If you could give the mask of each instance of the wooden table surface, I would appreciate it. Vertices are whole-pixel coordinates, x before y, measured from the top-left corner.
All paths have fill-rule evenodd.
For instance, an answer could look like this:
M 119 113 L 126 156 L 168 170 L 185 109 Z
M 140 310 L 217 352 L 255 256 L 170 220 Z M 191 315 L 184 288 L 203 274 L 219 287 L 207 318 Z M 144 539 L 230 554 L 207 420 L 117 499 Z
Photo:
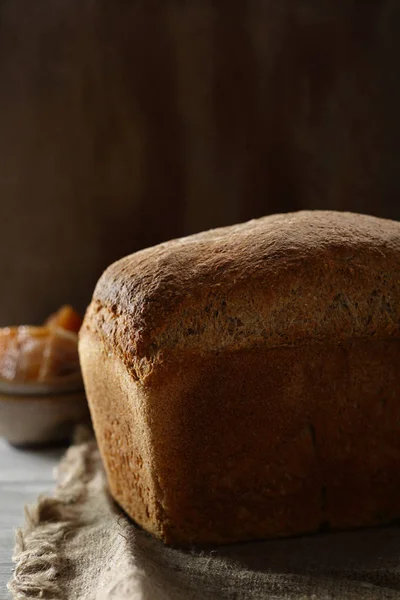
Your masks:
M 60 449 L 32 450 L 22 450 L 11 447 L 4 440 L 0 438 L 0 600 L 5 600 L 11 597 L 6 587 L 12 573 L 13 564 L 11 559 L 13 550 L 15 530 L 24 522 L 23 509 L 24 505 L 34 502 L 39 494 L 49 491 L 54 487 L 53 472 L 54 468 L 64 451 Z

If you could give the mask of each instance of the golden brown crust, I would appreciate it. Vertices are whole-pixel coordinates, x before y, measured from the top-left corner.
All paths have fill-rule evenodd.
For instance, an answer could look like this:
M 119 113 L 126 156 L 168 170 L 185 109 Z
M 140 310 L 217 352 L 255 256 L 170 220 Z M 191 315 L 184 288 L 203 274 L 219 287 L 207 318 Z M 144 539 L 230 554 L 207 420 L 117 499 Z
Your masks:
M 400 411 L 398 392 L 400 385 L 400 340 L 358 340 L 341 344 L 319 344 L 271 349 L 251 349 L 206 356 L 184 355 L 162 365 L 147 388 L 132 380 L 119 358 L 106 352 L 99 336 L 85 335 L 81 349 L 86 388 L 96 433 L 114 498 L 136 522 L 168 543 L 187 545 L 220 543 L 299 534 L 324 528 L 341 529 L 387 523 L 400 516 L 400 477 L 398 467 L 400 452 Z
M 315 531 L 325 523 L 334 528 L 353 527 L 387 522 L 400 515 L 400 476 L 397 469 L 400 452 L 400 224 L 358 215 L 316 212 L 274 216 L 239 226 L 209 232 L 139 252 L 111 266 L 101 278 L 81 331 L 80 353 L 85 384 L 97 435 L 114 497 L 139 524 L 169 543 L 217 543 Z
M 266 217 L 237 226 L 219 229 L 166 243 L 131 255 L 110 266 L 102 276 L 96 288 L 92 305 L 86 317 L 86 325 L 98 331 L 112 350 L 117 352 L 135 375 L 144 378 L 164 353 L 175 348 L 202 351 L 230 348 L 244 348 L 258 345 L 273 347 L 296 343 L 301 340 L 342 340 L 349 337 L 398 336 L 400 328 L 400 264 L 400 223 L 357 214 L 319 211 L 306 211 Z
M 348 340 L 341 344 L 315 343 L 300 346 L 269 349 L 250 349 L 205 356 L 184 356 L 162 366 L 153 380 L 148 397 L 153 410 L 152 429 L 152 448 L 164 510 L 163 537 L 168 543 L 223 543 L 249 539 L 296 535 L 328 527 L 335 530 L 386 523 L 400 516 L 400 477 L 397 466 L 400 455 L 399 397 L 400 381 L 400 340 Z M 135 517 L 129 502 L 125 507 L 128 513 Z
M 154 477 L 154 465 L 152 448 L 149 441 L 149 429 L 148 408 L 141 389 L 133 382 L 123 363 L 107 351 L 98 336 L 87 332 L 80 341 L 80 351 L 86 392 L 99 447 L 107 472 L 111 492 L 122 506 L 129 504 L 130 514 L 149 531 L 160 536 L 160 515 L 157 483 Z

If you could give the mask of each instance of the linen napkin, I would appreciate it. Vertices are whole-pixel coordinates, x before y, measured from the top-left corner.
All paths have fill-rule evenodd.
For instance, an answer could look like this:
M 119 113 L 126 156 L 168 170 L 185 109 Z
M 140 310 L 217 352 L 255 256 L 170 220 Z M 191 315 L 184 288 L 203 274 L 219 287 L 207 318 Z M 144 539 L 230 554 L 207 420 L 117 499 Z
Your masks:
M 9 589 L 16 600 L 29 600 L 37 598 L 56 600 L 236 600 L 248 599 L 289 600 L 357 600 L 400 599 L 400 528 L 392 527 L 347 533 L 318 535 L 294 539 L 247 543 L 214 548 L 185 550 L 167 547 L 134 524 L 111 499 L 97 446 L 93 438 L 79 440 L 69 448 L 57 471 L 57 486 L 52 497 L 41 497 L 35 505 L 26 508 L 26 524 L 18 531 L 14 558 L 16 565 Z

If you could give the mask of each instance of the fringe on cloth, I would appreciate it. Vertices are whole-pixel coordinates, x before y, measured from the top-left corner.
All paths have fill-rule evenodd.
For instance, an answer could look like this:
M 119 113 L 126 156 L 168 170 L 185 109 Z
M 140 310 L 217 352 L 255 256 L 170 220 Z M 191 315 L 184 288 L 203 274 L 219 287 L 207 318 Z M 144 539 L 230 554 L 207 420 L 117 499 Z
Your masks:
M 74 444 L 67 452 L 56 473 L 58 484 L 52 497 L 40 496 L 36 504 L 25 507 L 25 525 L 16 532 L 16 542 L 13 557 L 16 566 L 8 588 L 16 600 L 31 600 L 35 598 L 57 600 L 64 600 L 65 594 L 60 584 L 62 572 L 68 567 L 64 556 L 60 553 L 61 543 L 79 527 L 82 516 L 81 506 L 88 493 L 87 485 L 98 466 L 100 459 L 95 442 L 86 428 L 79 428 L 75 436 Z
M 16 566 L 9 588 L 15 600 L 294 600 L 400 600 L 400 528 L 396 527 L 242 544 L 200 550 L 196 549 L 185 550 L 166 546 L 135 525 L 111 499 L 96 443 L 82 430 L 74 444 L 66 453 L 57 470 L 57 485 L 53 497 L 41 497 L 36 504 L 27 509 L 25 526 L 18 532 L 14 558 Z

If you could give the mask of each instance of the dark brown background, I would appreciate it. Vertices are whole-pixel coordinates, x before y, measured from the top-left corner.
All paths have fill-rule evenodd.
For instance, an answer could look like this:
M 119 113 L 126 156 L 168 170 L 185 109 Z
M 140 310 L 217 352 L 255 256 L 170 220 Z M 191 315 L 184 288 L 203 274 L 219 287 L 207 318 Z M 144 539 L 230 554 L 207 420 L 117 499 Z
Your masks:
M 1 282 L 0 325 L 39 321 L 60 304 L 69 301 L 82 310 L 90 299 L 94 284 L 106 265 L 122 255 L 169 238 L 270 213 L 305 208 L 325 208 L 358 211 L 398 219 L 400 182 L 400 0 L 353 1 L 349 0 L 193 0 L 1 0 L 0 7 L 0 261 Z

